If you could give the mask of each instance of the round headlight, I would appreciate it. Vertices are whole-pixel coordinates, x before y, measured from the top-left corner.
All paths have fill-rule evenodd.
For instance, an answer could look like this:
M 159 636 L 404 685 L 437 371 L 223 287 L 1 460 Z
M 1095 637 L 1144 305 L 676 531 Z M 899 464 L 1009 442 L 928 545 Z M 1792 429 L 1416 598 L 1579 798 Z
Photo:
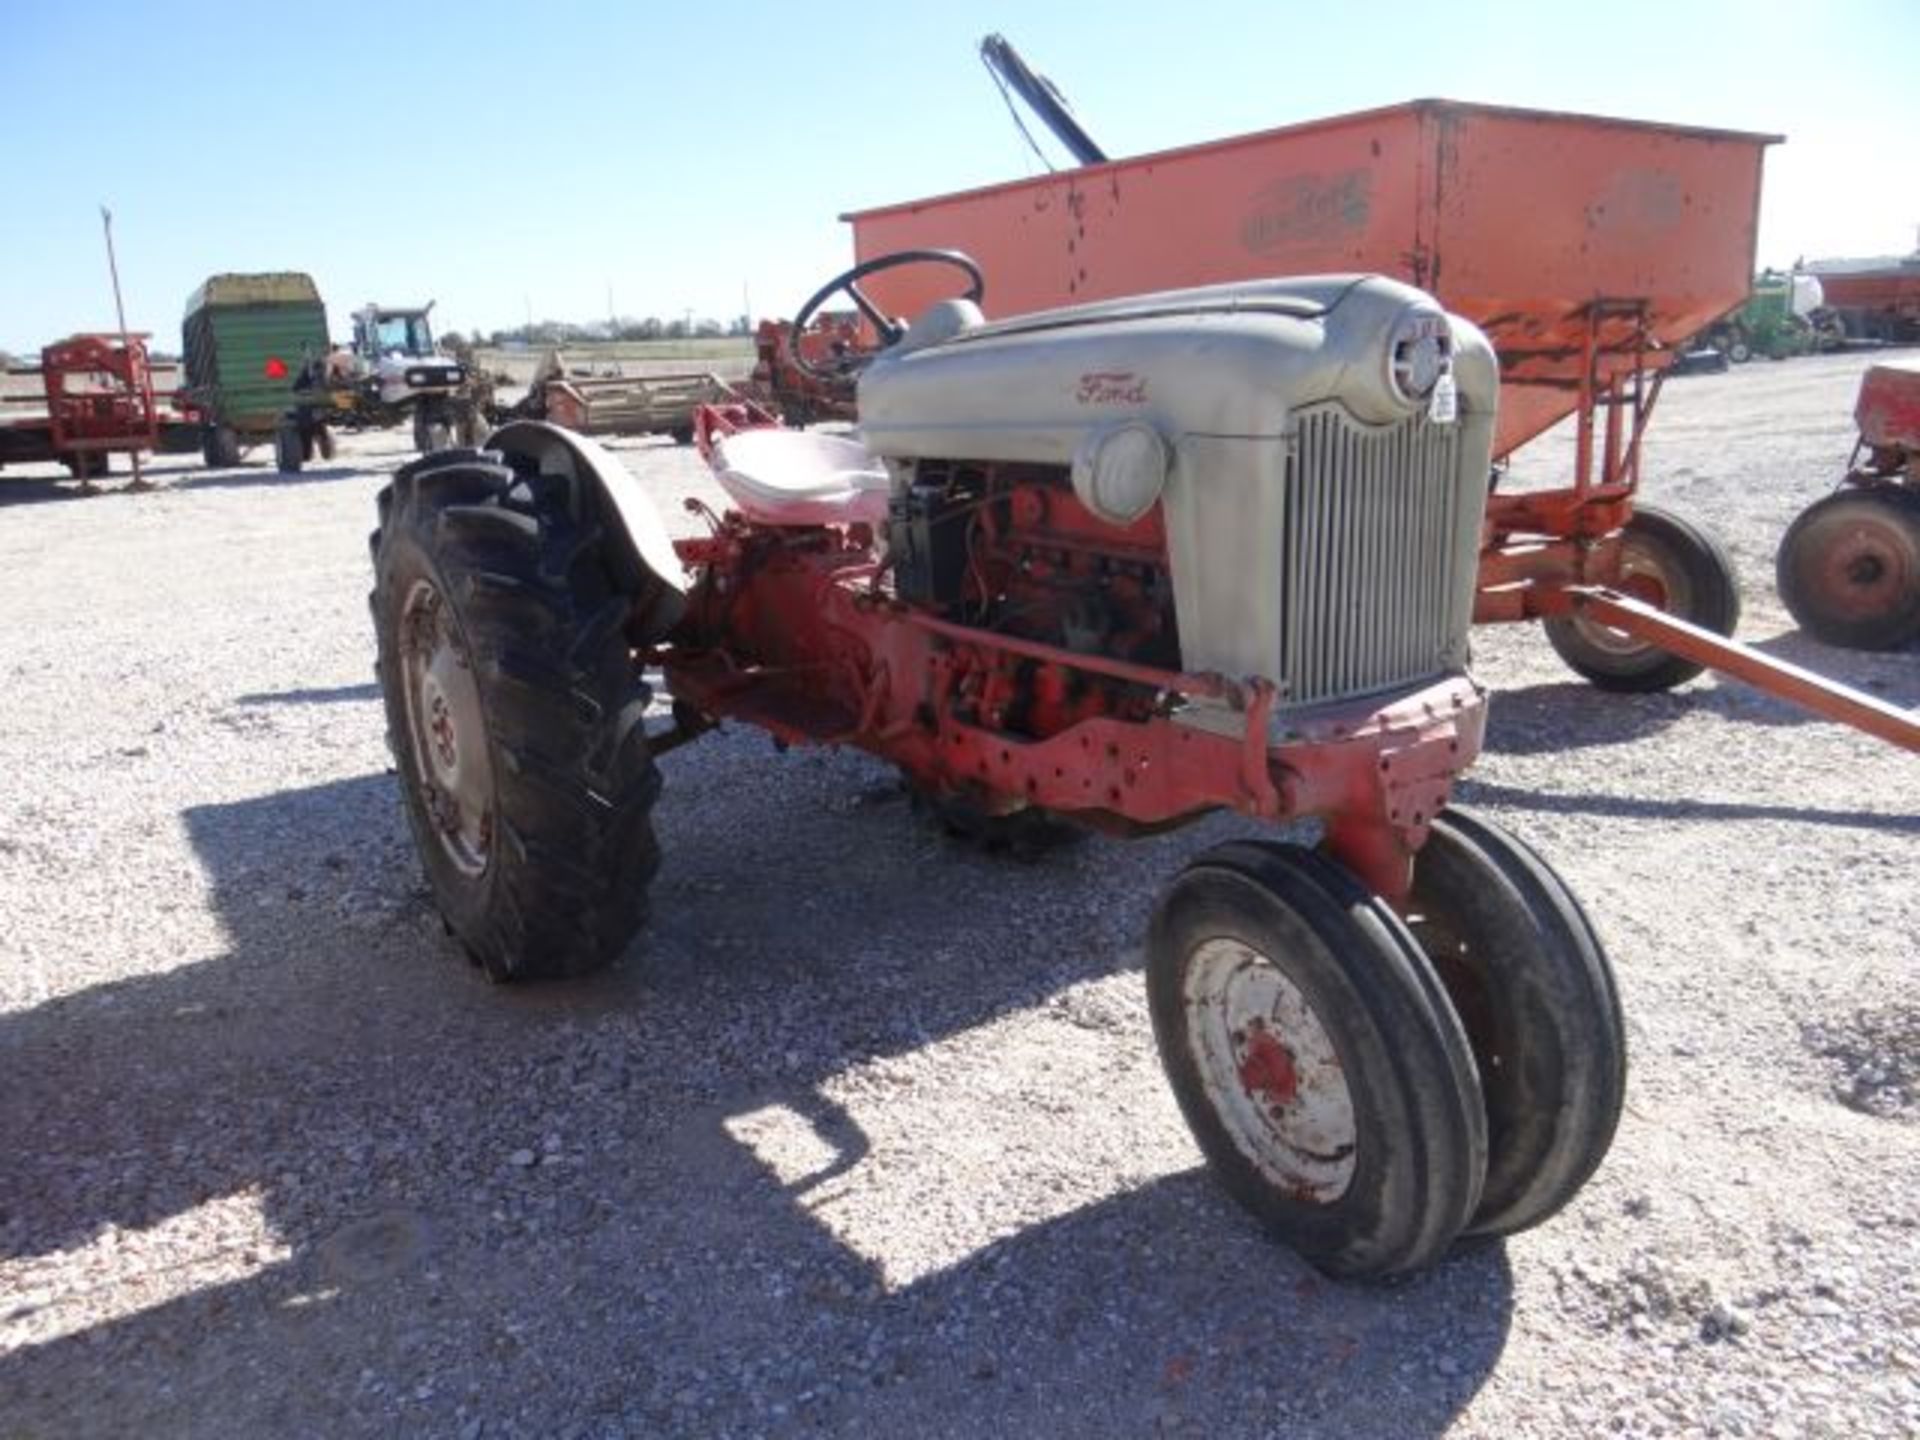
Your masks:
M 1160 498 L 1170 465 L 1167 445 L 1156 429 L 1144 422 L 1132 421 L 1093 432 L 1081 443 L 1073 461 L 1071 474 L 1074 493 L 1089 510 L 1108 524 L 1126 526 L 1140 519 Z
M 1427 399 L 1441 379 L 1450 370 L 1452 347 L 1450 328 L 1444 315 L 1426 309 L 1410 309 L 1396 325 L 1388 349 L 1388 377 L 1390 389 L 1397 398 L 1408 404 L 1417 404 Z

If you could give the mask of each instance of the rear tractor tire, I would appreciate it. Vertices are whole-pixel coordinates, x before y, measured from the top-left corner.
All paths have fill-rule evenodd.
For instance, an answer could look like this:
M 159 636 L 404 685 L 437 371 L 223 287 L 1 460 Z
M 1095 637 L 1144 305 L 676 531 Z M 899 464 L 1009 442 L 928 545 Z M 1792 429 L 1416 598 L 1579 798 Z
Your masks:
M 389 737 L 411 827 L 439 911 L 473 958 L 497 981 L 577 975 L 606 965 L 625 950 L 646 915 L 646 891 L 660 860 L 650 816 L 661 784 L 642 721 L 648 696 L 632 660 L 626 627 L 632 604 L 615 579 L 617 560 L 600 525 L 598 493 L 560 477 L 521 473 L 484 454 L 455 452 L 407 464 L 379 498 L 380 527 L 371 538 L 376 582 L 371 598 Z
M 1477 1212 L 1487 1165 L 1486 1111 L 1469 1042 L 1441 981 L 1409 931 L 1388 906 L 1336 862 L 1295 845 L 1237 841 L 1206 852 L 1177 877 L 1157 905 L 1146 946 L 1149 1005 L 1162 1062 L 1189 1127 L 1222 1184 L 1278 1237 L 1330 1275 L 1377 1276 L 1418 1268 L 1443 1253 Z
M 1594 1173 L 1612 1142 L 1623 1104 L 1627 1065 L 1624 1021 L 1612 971 L 1599 937 L 1576 899 L 1543 858 L 1495 825 L 1452 808 L 1436 818 L 1416 859 L 1407 922 L 1445 986 L 1470 1042 L 1485 1103 L 1489 1150 L 1485 1185 L 1467 1234 L 1508 1235 L 1540 1223 L 1564 1206 Z
M 1892 484 L 1851 484 L 1824 497 L 1801 513 L 1787 530 L 1776 555 L 1776 585 L 1784 604 L 1802 629 L 1827 644 L 1863 650 L 1895 650 L 1920 637 L 1920 491 Z
M 1655 605 L 1684 620 L 1724 636 L 1733 635 L 1740 616 L 1739 586 L 1731 558 L 1717 539 L 1685 519 L 1656 507 L 1639 505 L 1625 527 L 1615 588 Z M 1705 667 L 1578 614 L 1545 620 L 1544 629 L 1553 648 L 1573 670 L 1601 689 L 1634 694 L 1667 690 L 1699 675 Z

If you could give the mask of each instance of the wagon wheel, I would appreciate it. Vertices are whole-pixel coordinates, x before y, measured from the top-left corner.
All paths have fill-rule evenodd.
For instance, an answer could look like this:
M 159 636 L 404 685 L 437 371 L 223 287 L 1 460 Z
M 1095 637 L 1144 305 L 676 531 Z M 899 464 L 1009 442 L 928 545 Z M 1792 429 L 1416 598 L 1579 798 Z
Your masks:
M 1328 1273 L 1350 1276 L 1382 1275 L 1417 1267 L 1442 1253 L 1476 1211 L 1487 1163 L 1485 1110 L 1466 1035 L 1437 976 L 1410 933 L 1384 902 L 1333 861 L 1297 846 L 1239 841 L 1208 851 L 1182 872 L 1155 908 L 1147 948 L 1148 995 L 1161 1061 L 1194 1136 L 1226 1189 L 1283 1240 Z
M 1609 1148 L 1623 1105 L 1626 1062 L 1624 1023 L 1610 964 L 1592 924 L 1563 882 L 1539 855 L 1488 822 L 1452 808 L 1436 819 L 1416 861 L 1407 922 L 1446 986 L 1472 1047 L 1486 1109 L 1489 1155 L 1484 1191 L 1467 1232 L 1502 1236 L 1536 1225 L 1565 1205 L 1590 1177 Z
M 202 456 L 206 467 L 214 469 L 235 468 L 242 463 L 243 449 L 238 433 L 230 426 L 222 423 L 214 423 L 204 430 L 202 440 Z
M 1680 517 L 1654 506 L 1640 505 L 1625 526 L 1619 550 L 1619 571 L 1609 584 L 1685 620 L 1725 636 L 1733 635 L 1740 615 L 1738 585 L 1731 558 L 1714 536 Z M 1552 647 L 1571 668 L 1601 689 L 1641 693 L 1669 689 L 1701 674 L 1705 667 L 1580 614 L 1549 619 L 1543 625 Z
M 1848 486 L 1821 499 L 1798 516 L 1785 534 L 1776 556 L 1776 587 L 1799 627 L 1826 643 L 1850 648 L 1880 650 L 1899 648 L 1920 635 L 1920 493 L 1890 484 Z

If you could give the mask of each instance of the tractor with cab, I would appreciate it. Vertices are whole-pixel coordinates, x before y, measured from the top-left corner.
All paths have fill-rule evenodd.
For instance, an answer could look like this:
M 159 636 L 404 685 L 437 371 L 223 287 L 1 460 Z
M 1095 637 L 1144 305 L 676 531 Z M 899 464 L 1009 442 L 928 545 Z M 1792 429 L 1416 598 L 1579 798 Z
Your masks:
M 410 422 L 414 448 L 423 454 L 478 442 L 487 428 L 470 366 L 440 347 L 431 327 L 432 302 L 424 307 L 385 307 L 371 303 L 353 314 L 353 338 L 349 345 L 308 354 L 294 382 L 294 403 L 282 414 L 275 436 L 276 461 L 281 472 L 297 473 L 305 461 L 333 454 L 332 430 L 382 428 Z

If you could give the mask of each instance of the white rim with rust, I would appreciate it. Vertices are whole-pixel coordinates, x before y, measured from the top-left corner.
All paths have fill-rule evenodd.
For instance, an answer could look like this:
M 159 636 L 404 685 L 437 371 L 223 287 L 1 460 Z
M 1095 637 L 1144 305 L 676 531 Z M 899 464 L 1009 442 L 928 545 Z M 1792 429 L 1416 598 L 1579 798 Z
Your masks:
M 399 636 L 408 736 L 414 762 L 414 773 L 427 811 L 444 852 L 462 873 L 476 877 L 485 872 L 491 855 L 494 826 L 494 792 L 490 754 L 479 691 L 464 639 L 439 590 L 427 579 L 419 579 L 408 592 L 400 614 Z
M 1238 939 L 1216 938 L 1203 941 L 1193 953 L 1185 976 L 1184 995 L 1190 1044 L 1209 1103 L 1235 1145 L 1275 1187 L 1299 1202 L 1324 1205 L 1338 1201 L 1351 1184 L 1356 1159 L 1357 1125 L 1352 1093 L 1333 1041 L 1302 991 L 1267 957 Z

